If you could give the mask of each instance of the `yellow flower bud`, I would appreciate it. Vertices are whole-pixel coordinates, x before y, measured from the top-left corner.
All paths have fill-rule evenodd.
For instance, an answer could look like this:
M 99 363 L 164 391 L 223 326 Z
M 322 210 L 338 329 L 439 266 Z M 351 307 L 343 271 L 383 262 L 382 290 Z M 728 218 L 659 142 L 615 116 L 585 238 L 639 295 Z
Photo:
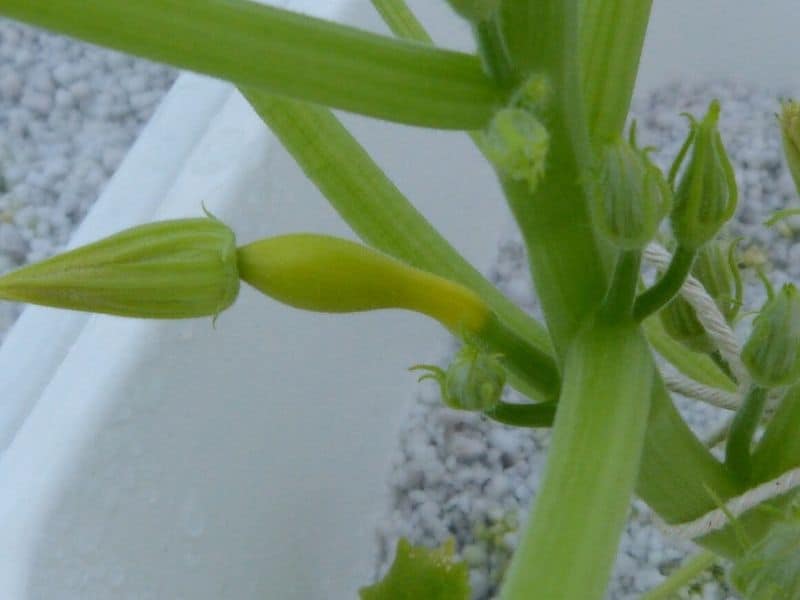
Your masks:
M 186 318 L 216 315 L 231 305 L 237 296 L 239 287 L 234 233 L 227 226 L 213 218 L 201 218 L 165 221 L 134 227 L 94 243 L 64 253 L 0 276 L 0 297 L 9 300 L 84 311 L 142 318 Z
M 478 332 L 487 322 L 491 313 L 485 303 L 470 290 L 449 280 L 409 266 L 357 243 L 329 236 L 313 234 L 291 234 L 261 240 L 238 249 L 238 268 L 242 279 L 265 294 L 285 304 L 310 311 L 340 313 L 392 308 L 412 310 L 432 317 L 453 331 Z

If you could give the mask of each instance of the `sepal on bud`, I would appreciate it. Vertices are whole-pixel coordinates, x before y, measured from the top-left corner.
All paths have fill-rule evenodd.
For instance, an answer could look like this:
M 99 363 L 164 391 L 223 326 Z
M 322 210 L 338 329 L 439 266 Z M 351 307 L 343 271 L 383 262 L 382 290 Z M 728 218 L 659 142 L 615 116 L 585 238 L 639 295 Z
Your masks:
M 419 379 L 433 379 L 439 383 L 443 402 L 451 408 L 470 411 L 487 411 L 496 407 L 500 401 L 506 380 L 506 373 L 497 356 L 480 350 L 471 344 L 467 344 L 459 351 L 446 371 L 433 365 L 417 365 L 410 369 L 429 371 Z
M 592 181 L 592 214 L 595 225 L 608 240 L 623 250 L 641 249 L 653 238 L 661 221 L 671 208 L 671 191 L 659 169 L 649 159 L 646 152 L 635 147 L 635 125 L 631 130 L 630 143 L 620 139 L 607 145 L 601 150 L 597 168 Z
M 498 170 L 513 180 L 526 182 L 531 192 L 535 191 L 544 173 L 549 150 L 550 136 L 543 124 L 530 111 L 520 108 L 503 108 L 496 113 L 490 123 L 485 136 L 484 151 Z
M 0 277 L 0 297 L 10 300 L 61 308 L 139 318 L 187 318 L 217 315 L 233 303 L 239 291 L 239 277 L 237 271 L 235 237 L 230 228 L 214 218 L 201 218 L 164 221 L 134 227 L 99 241 L 21 268 Z
M 691 143 L 691 156 L 675 191 L 674 204 L 671 220 L 673 234 L 680 245 L 691 250 L 696 250 L 715 237 L 722 227 L 734 214 L 737 203 L 738 193 L 733 169 L 723 144 L 717 127 L 720 111 L 719 102 L 715 100 L 711 103 L 704 119 L 698 122 L 692 119 L 689 136 L 671 172 L 676 172 L 686 150 Z
M 779 116 L 779 120 L 785 158 L 797 190 L 800 194 L 800 102 L 794 101 L 785 101 L 782 105 L 781 112 Z
M 800 377 L 800 296 L 794 285 L 786 284 L 774 297 L 770 299 L 755 318 L 752 331 L 742 350 L 742 360 L 755 383 L 765 388 L 771 388 L 796 383 Z

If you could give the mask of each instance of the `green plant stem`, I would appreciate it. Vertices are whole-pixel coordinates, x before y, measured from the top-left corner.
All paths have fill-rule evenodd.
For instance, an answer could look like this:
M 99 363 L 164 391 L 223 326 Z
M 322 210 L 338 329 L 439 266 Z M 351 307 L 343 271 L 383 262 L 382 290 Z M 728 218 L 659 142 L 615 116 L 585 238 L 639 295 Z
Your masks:
M 645 435 L 650 392 L 654 371 L 646 342 L 636 326 L 629 324 L 606 325 L 601 323 L 579 334 L 569 349 L 565 363 L 563 384 L 543 481 L 533 512 L 508 571 L 501 595 L 504 600 L 521 600 L 534 597 L 567 600 L 595 600 L 603 597 L 638 472 L 640 454 Z
M 767 426 L 762 437 L 753 453 L 753 479 L 755 483 L 761 483 L 772 479 L 791 469 L 800 466 L 800 435 L 798 435 L 798 425 L 800 421 L 800 386 L 796 385 L 789 389 L 782 400 L 780 405 Z
M 655 313 L 672 299 L 679 291 L 690 272 L 697 252 L 678 245 L 666 271 L 654 285 L 637 297 L 634 307 L 634 319 L 640 322 L 650 315 Z
M 391 30 L 397 37 L 427 43 L 432 43 L 432 39 L 420 22 L 406 4 L 401 0 L 370 0 L 381 17 Z
M 734 474 L 744 487 L 751 482 L 751 447 L 754 434 L 760 420 L 768 390 L 754 384 L 748 392 L 742 405 L 737 412 L 732 423 L 726 446 L 725 464 Z
M 620 320 L 624 318 L 630 318 L 632 312 L 639 275 L 641 260 L 641 252 L 637 250 L 622 250 L 619 254 L 608 292 L 600 309 L 605 318 L 609 320 Z
M 714 553 L 707 551 L 703 551 L 684 561 L 679 568 L 670 574 L 668 578 L 659 585 L 642 595 L 640 600 L 671 600 L 677 597 L 678 592 L 714 565 L 718 559 Z
M 274 93 L 394 121 L 439 128 L 476 129 L 487 123 L 496 105 L 502 102 L 500 91 L 482 69 L 478 57 L 389 38 L 347 26 L 244 0 L 4 0 L 0 5 L 2 15 L 98 44 Z
M 500 27 L 497 19 L 494 17 L 487 20 L 474 24 L 474 33 L 478 47 L 478 51 L 484 63 L 485 68 L 499 86 L 506 88 L 510 87 L 514 81 L 514 74 L 510 63 Z
M 653 0 L 583 0 L 580 20 L 581 26 L 581 68 L 584 98 L 587 109 L 587 119 L 591 137 L 595 144 L 614 138 L 622 133 L 628 113 Z
M 500 423 L 513 426 L 531 428 L 551 427 L 553 423 L 556 412 L 557 402 L 547 402 L 532 404 L 514 404 L 502 402 L 493 409 L 483 413 L 489 418 Z

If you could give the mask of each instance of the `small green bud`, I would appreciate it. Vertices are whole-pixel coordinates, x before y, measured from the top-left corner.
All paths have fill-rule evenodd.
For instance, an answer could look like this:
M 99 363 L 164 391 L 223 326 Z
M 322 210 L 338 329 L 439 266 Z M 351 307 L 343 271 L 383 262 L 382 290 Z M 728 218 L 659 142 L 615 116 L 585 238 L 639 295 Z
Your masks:
M 540 121 L 528 111 L 520 108 L 503 108 L 496 113 L 492 119 L 485 137 L 484 151 L 500 172 L 514 180 L 527 182 L 531 192 L 535 190 L 544 173 L 550 140 L 549 134 Z
M 768 301 L 754 320 L 752 331 L 742 350 L 742 360 L 755 383 L 766 389 L 795 383 L 800 377 L 800 297 L 794 285 L 787 284 Z
M 621 139 L 604 147 L 601 151 L 597 169 L 592 182 L 592 214 L 595 225 L 608 240 L 618 247 L 625 250 L 642 249 L 654 236 L 660 223 L 671 207 L 671 192 L 659 169 L 651 162 L 644 151 L 637 149 L 633 135 L 631 144 Z
M 411 310 L 434 318 L 452 331 L 478 333 L 488 321 L 491 313 L 487 305 L 472 291 L 457 283 L 410 266 L 358 243 L 330 236 L 313 234 L 291 234 L 264 239 L 242 247 L 237 250 L 239 272 L 242 279 L 263 293 L 283 303 L 297 308 L 319 312 L 343 313 L 392 308 Z
M 459 15 L 472 23 L 478 23 L 488 20 L 497 10 L 500 4 L 500 0 L 446 0 L 452 9 Z
M 0 298 L 61 308 L 131 317 L 170 319 L 215 316 L 233 303 L 239 291 L 235 238 L 230 228 L 214 218 L 200 218 L 157 222 L 132 228 L 91 244 L 64 253 L 0 276 Z
M 698 318 L 695 310 L 688 301 L 678 294 L 659 311 L 659 317 L 666 332 L 671 337 L 693 351 L 703 353 L 711 353 L 714 349 L 714 345 Z
M 738 194 L 733 169 L 723 144 L 717 127 L 720 111 L 720 104 L 716 100 L 711 103 L 705 118 L 699 122 L 692 120 L 687 144 L 691 143 L 691 156 L 675 191 L 674 204 L 671 220 L 673 234 L 680 245 L 690 250 L 698 249 L 716 236 L 722 227 L 733 215 L 736 209 Z
M 781 113 L 779 117 L 784 153 L 788 167 L 795 183 L 796 189 L 800 194 L 800 102 L 794 101 L 787 101 L 782 104 Z
M 469 343 L 462 348 L 445 371 L 433 365 L 417 365 L 411 369 L 429 371 L 419 379 L 434 379 L 439 383 L 444 403 L 453 409 L 472 411 L 487 411 L 495 407 L 500 401 L 506 380 L 506 372 L 496 356 L 482 351 Z
M 796 520 L 780 520 L 774 524 L 764 538 L 750 548 L 742 557 L 735 561 L 730 572 L 731 583 L 747 600 L 800 600 L 800 522 Z
M 714 300 L 717 306 L 727 322 L 731 323 L 738 313 L 741 305 L 741 277 L 733 253 L 735 249 L 735 242 L 723 242 L 715 240 L 705 245 L 699 250 L 692 269 L 692 274 L 701 282 L 708 293 Z

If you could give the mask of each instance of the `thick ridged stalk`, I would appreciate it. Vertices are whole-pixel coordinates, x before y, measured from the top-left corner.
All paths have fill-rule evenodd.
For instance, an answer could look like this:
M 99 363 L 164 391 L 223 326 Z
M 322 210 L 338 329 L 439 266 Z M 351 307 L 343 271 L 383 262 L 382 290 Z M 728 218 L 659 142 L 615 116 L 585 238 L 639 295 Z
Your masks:
M 603 598 L 639 470 L 639 459 L 645 434 L 654 371 L 647 344 L 639 329 L 631 325 L 606 326 L 601 324 L 579 334 L 566 354 L 563 385 L 543 482 L 534 510 L 510 567 L 501 596 L 504 600 L 525 600 L 533 598 L 568 600 L 590 600 Z

